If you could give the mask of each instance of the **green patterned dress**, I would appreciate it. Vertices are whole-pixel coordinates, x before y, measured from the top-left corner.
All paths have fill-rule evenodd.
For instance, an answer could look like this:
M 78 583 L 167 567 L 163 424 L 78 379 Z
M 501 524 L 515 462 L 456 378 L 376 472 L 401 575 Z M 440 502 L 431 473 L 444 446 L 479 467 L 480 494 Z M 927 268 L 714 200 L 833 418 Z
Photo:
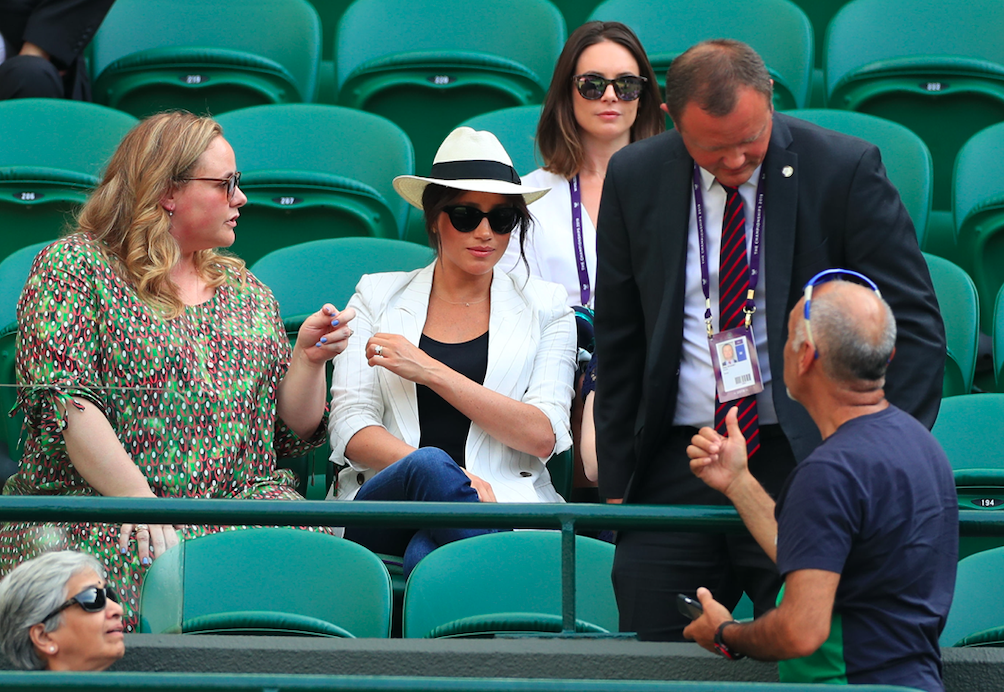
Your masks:
M 322 443 L 327 428 L 323 422 L 312 440 L 299 440 L 276 416 L 276 390 L 289 364 L 290 350 L 272 293 L 249 274 L 244 286 L 232 275 L 208 302 L 188 308 L 177 319 L 165 320 L 139 299 L 131 284 L 120 276 L 93 242 L 77 234 L 49 245 L 36 259 L 18 306 L 17 372 L 20 383 L 40 386 L 21 390 L 18 405 L 26 416 L 25 447 L 19 470 L 4 486 L 4 495 L 96 495 L 96 491 L 77 473 L 66 453 L 62 432 L 67 422 L 55 404 L 72 405 L 71 396 L 87 400 L 103 411 L 129 455 L 145 475 L 154 493 L 163 497 L 299 499 L 291 472 L 275 469 L 276 454 L 294 456 Z M 89 552 L 105 563 L 110 583 L 122 597 L 127 625 L 134 627 L 143 568 L 138 561 L 134 539 L 126 556 L 117 551 L 118 524 L 0 524 L 0 575 L 44 551 L 71 549 Z M 189 526 L 181 532 L 187 538 L 221 530 L 227 527 Z

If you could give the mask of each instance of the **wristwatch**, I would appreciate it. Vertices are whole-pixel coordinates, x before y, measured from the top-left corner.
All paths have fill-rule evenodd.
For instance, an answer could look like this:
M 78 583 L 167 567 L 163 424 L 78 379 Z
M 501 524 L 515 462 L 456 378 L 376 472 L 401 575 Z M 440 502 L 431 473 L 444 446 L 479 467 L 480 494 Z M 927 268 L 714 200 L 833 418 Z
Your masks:
M 730 660 L 739 660 L 746 657 L 745 655 L 731 650 L 724 642 L 722 637 L 723 631 L 727 626 L 741 624 L 734 620 L 730 620 L 721 623 L 717 629 L 714 638 L 714 645 L 721 655 Z

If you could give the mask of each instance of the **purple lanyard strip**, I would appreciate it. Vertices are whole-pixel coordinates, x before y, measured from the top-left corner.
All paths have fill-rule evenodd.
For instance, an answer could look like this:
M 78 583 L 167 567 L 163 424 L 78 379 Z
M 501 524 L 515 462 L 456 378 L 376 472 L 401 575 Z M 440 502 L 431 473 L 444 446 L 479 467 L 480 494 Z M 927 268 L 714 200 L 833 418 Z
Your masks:
M 587 266 L 582 225 L 582 213 L 581 194 L 578 173 L 569 182 L 571 202 L 571 210 L 573 234 L 573 240 L 576 256 L 576 265 L 579 281 L 581 306 L 588 306 L 591 294 L 591 289 Z
M 757 286 L 759 277 L 760 237 L 762 229 L 766 170 L 765 161 L 761 166 L 761 172 L 758 183 L 755 204 L 752 244 L 748 261 L 750 276 L 745 311 L 750 314 L 755 310 L 753 295 Z M 712 332 L 711 325 L 712 313 L 710 303 L 710 283 L 707 256 L 703 201 L 702 180 L 699 167 L 695 162 L 693 180 L 700 260 L 702 273 L 702 286 L 706 302 L 705 320 L 708 325 L 709 338 Z

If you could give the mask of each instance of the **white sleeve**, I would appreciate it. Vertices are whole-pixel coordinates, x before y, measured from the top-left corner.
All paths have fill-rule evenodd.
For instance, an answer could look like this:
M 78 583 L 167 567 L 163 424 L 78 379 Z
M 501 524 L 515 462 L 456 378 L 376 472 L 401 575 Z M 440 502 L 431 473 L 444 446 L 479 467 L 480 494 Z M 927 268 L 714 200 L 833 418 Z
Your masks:
M 358 471 L 365 471 L 368 467 L 351 462 L 345 456 L 345 448 L 353 436 L 363 428 L 371 426 L 383 426 L 384 403 L 376 370 L 368 365 L 365 350 L 368 341 L 375 331 L 374 323 L 376 318 L 367 300 L 368 279 L 364 276 L 347 306 L 355 309 L 356 317 L 350 324 L 353 331 L 346 350 L 334 359 L 331 392 L 331 403 L 329 421 L 329 430 L 332 453 L 330 460 L 339 465 L 349 464 Z

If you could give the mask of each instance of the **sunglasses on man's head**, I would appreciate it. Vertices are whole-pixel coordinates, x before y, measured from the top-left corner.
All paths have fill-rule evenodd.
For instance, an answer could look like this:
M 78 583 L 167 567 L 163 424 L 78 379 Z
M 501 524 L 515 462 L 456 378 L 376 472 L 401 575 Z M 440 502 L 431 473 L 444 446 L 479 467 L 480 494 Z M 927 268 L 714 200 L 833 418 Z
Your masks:
M 239 186 L 241 177 L 241 172 L 236 172 L 225 178 L 195 177 L 181 178 L 180 181 L 205 181 L 218 183 L 221 187 L 226 186 L 228 201 L 232 199 L 238 186 Z
M 79 605 L 85 612 L 92 613 L 103 611 L 107 604 L 108 599 L 120 604 L 118 596 L 112 588 L 108 586 L 103 587 L 91 586 L 70 598 L 40 621 L 44 623 L 75 604 Z
M 818 359 L 819 355 L 813 340 L 810 319 L 810 309 L 814 286 L 834 280 L 853 280 L 871 289 L 881 298 L 881 293 L 877 285 L 865 275 L 855 271 L 836 268 L 824 270 L 812 277 L 803 288 L 804 302 L 804 322 L 807 341 L 814 350 L 814 359 Z
M 465 233 L 474 231 L 486 216 L 492 231 L 497 234 L 509 234 L 518 224 L 523 216 L 516 207 L 506 206 L 496 207 L 489 211 L 485 212 L 474 207 L 462 205 L 447 206 L 443 211 L 448 215 L 453 226 L 456 230 Z
M 638 99 L 642 92 L 643 84 L 648 80 L 644 77 L 631 75 L 627 75 L 608 80 L 602 76 L 591 74 L 573 76 L 573 80 L 581 96 L 588 100 L 597 100 L 601 98 L 609 85 L 613 84 L 616 97 L 624 101 L 632 101 Z

